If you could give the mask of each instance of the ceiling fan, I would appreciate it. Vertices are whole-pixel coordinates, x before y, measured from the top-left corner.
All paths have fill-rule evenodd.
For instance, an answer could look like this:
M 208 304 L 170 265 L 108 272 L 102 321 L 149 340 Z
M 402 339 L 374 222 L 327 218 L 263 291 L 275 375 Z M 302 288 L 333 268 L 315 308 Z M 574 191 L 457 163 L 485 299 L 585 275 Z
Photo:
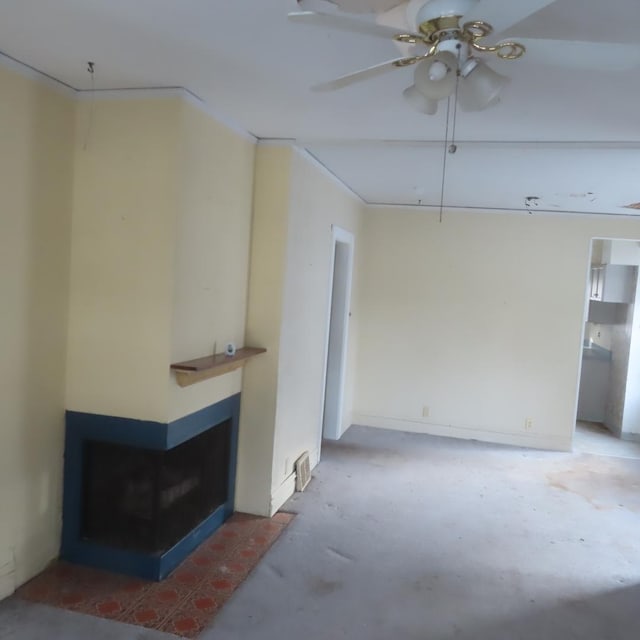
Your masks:
M 485 61 L 489 53 L 503 60 L 516 60 L 523 56 L 535 63 L 605 71 L 624 71 L 640 66 L 640 46 L 635 44 L 608 43 L 524 38 L 501 40 L 494 44 L 487 43 L 486 38 L 492 34 L 501 34 L 530 15 L 551 4 L 556 0 L 408 0 L 404 2 L 405 19 L 400 28 L 376 23 L 341 13 L 318 11 L 324 2 L 327 7 L 335 5 L 348 11 L 350 5 L 362 13 L 370 0 L 297 0 L 302 11 L 289 13 L 288 18 L 293 22 L 389 39 L 406 48 L 407 54 L 311 87 L 316 91 L 336 90 L 379 75 L 396 68 L 414 66 L 414 83 L 403 92 L 405 99 L 417 110 L 426 114 L 436 114 L 439 100 L 455 94 L 460 108 L 467 111 L 478 111 L 496 104 L 509 78 L 493 70 Z M 381 11 L 388 10 L 399 4 L 399 0 L 374 0 Z

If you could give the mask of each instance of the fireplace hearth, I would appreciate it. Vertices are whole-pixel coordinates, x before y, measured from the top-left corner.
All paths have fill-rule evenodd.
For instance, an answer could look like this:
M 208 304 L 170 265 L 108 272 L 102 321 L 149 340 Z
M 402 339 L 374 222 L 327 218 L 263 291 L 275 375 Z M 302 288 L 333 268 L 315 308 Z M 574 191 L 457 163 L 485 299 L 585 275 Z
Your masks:
M 192 550 L 226 520 L 233 511 L 239 404 L 239 394 L 172 423 L 162 424 L 67 411 L 62 557 L 73 562 L 110 569 L 147 578 L 162 579 Z

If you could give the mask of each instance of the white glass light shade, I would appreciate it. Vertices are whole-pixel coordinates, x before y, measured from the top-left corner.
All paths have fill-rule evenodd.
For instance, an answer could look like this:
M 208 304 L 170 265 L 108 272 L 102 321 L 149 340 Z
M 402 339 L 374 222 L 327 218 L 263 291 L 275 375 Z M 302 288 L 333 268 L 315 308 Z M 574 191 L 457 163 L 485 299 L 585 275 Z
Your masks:
M 417 88 L 427 99 L 434 100 L 439 100 L 452 94 L 455 89 L 457 70 L 457 61 L 455 56 L 449 52 L 440 52 L 435 55 L 420 62 L 416 66 L 414 73 L 414 81 Z M 447 66 L 447 71 L 440 79 L 431 79 L 431 68 L 433 64 L 438 67 Z M 434 74 L 437 78 L 439 74 Z
M 437 81 L 442 80 L 449 70 L 449 68 L 441 61 L 437 60 L 430 66 L 429 71 L 429 79 L 432 81 Z
M 437 100 L 432 100 L 427 98 L 419 91 L 415 85 L 412 85 L 403 91 L 403 95 L 405 99 L 413 108 L 422 113 L 429 115 L 433 115 L 437 112 L 438 102 Z
M 467 76 L 462 79 L 458 92 L 458 105 L 465 111 L 480 111 L 494 104 L 498 101 L 501 90 L 509 83 L 510 79 L 498 73 L 483 63 L 479 63 Z

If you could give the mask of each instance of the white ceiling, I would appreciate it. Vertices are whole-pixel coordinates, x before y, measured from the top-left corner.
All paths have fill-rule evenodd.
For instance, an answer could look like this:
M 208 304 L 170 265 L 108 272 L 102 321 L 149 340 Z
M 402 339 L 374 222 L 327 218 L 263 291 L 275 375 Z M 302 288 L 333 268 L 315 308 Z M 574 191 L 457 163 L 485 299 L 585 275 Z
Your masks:
M 0 51 L 78 89 L 87 90 L 91 85 L 85 62 L 95 60 L 97 89 L 182 86 L 201 97 L 214 109 L 258 137 L 296 139 L 368 203 L 438 204 L 440 196 L 442 149 L 444 108 L 434 117 L 411 111 L 402 98 L 402 90 L 412 83 L 412 69 L 403 69 L 333 93 L 311 93 L 308 86 L 399 55 L 393 42 L 288 23 L 286 13 L 299 9 L 293 0 L 4 0 L 0 4 Z M 620 205 L 640 201 L 640 73 L 576 71 L 527 63 L 526 56 L 517 62 L 490 62 L 494 69 L 512 77 L 499 106 L 477 113 L 459 113 L 457 123 L 458 152 L 448 157 L 446 202 L 452 206 L 525 209 L 525 197 L 539 196 L 538 209 L 634 214 Z M 558 0 L 504 33 L 510 36 L 637 43 L 640 12 L 639 0 Z

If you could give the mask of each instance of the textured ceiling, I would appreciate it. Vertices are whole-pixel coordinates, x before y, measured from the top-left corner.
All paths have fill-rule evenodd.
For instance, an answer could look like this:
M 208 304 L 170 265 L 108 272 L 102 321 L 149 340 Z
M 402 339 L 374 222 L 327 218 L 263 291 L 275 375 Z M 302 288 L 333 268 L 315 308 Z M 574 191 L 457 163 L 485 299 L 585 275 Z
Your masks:
M 0 4 L 0 50 L 76 88 L 89 89 L 86 61 L 96 61 L 96 85 L 99 89 L 175 86 L 187 88 L 241 127 L 259 137 L 296 139 L 367 202 L 435 204 L 439 198 L 436 176 L 441 176 L 442 148 L 445 127 L 444 108 L 434 117 L 414 113 L 402 99 L 402 90 L 412 83 L 412 69 L 398 69 L 386 75 L 333 93 L 310 93 L 310 85 L 398 56 L 398 48 L 390 41 L 288 23 L 286 13 L 299 9 L 295 0 L 100 0 L 3 0 Z M 640 194 L 630 194 L 640 172 L 640 70 L 621 72 L 568 71 L 560 65 L 545 66 L 528 63 L 526 57 L 516 62 L 492 62 L 492 67 L 512 78 L 498 106 L 479 113 L 459 113 L 456 126 L 459 151 L 449 159 L 451 199 L 458 206 L 489 206 L 520 209 L 527 195 L 543 195 L 550 209 L 629 214 L 635 210 L 618 208 L 623 200 L 638 201 Z M 582 0 L 559 0 L 511 28 L 505 35 L 614 42 L 637 42 L 640 7 L 638 0 L 613 0 L 595 3 Z M 595 201 L 556 194 L 588 193 L 599 193 Z M 492 194 L 478 189 L 482 184 L 491 184 Z M 491 145 L 464 145 L 465 141 L 482 141 Z M 339 11 L 334 5 L 327 3 L 328 11 Z M 568 143 L 558 152 L 557 142 Z

